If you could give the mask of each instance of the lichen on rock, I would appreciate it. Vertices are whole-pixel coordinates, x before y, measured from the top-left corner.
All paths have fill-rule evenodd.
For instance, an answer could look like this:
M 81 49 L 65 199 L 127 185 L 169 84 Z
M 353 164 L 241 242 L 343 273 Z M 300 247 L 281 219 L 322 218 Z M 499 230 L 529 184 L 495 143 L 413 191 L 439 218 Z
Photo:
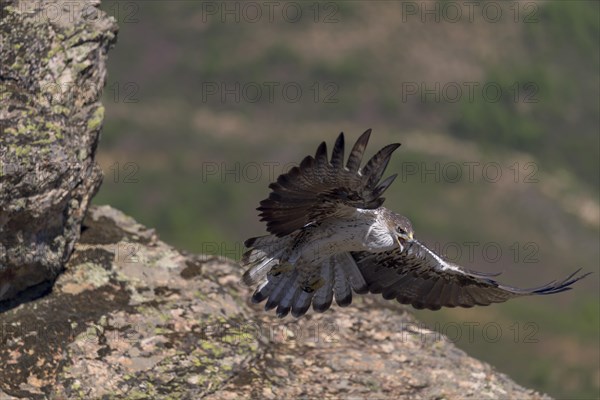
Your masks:
M 102 173 L 94 159 L 103 117 L 103 108 L 100 99 L 106 76 L 106 53 L 116 39 L 117 27 L 114 19 L 97 9 L 98 1 L 59 2 L 17 0 L 1 2 L 0 83 L 0 311 L 47 292 L 68 258 L 79 235 L 81 223 L 91 199 L 101 185 Z

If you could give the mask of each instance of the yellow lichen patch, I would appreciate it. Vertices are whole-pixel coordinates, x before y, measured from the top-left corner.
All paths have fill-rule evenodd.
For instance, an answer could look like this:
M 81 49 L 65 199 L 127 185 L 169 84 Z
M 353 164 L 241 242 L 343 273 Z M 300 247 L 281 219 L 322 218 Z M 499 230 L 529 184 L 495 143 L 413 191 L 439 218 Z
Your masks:
M 102 123 L 103 122 L 105 109 L 104 106 L 100 105 L 100 106 L 96 108 L 96 109 L 87 123 L 87 128 L 88 130 L 92 130 L 99 129 Z

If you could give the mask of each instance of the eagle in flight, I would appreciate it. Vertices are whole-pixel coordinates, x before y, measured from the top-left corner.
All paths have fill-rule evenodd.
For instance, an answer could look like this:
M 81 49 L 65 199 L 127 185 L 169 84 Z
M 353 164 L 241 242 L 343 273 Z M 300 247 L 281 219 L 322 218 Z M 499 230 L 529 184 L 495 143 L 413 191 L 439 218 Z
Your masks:
M 581 269 L 559 282 L 554 281 L 544 286 L 528 289 L 522 289 L 505 285 L 491 279 L 498 275 L 470 270 L 445 260 L 416 239 L 410 220 L 382 206 L 384 199 L 382 195 L 395 179 L 396 175 L 381 180 L 392 154 L 401 144 L 386 145 L 361 167 L 362 158 L 371 133 L 370 129 L 361 135 L 354 145 L 344 166 L 344 133 L 338 136 L 329 160 L 325 141 L 320 144 L 314 157 L 308 156 L 268 186 L 272 191 L 267 199 L 263 200 L 258 208 L 262 220 L 266 222 L 269 235 L 247 239 L 244 245 L 250 249 L 242 256 L 242 262 L 247 269 L 241 281 L 249 286 L 258 285 L 252 297 L 254 304 L 266 300 L 265 310 L 276 308 L 277 317 L 285 317 L 289 312 L 296 317 L 304 315 L 311 305 L 316 312 L 323 312 L 330 308 L 333 298 L 340 307 L 351 305 L 353 291 L 358 294 L 379 293 L 386 299 L 393 299 L 420 309 L 438 310 L 442 307 L 469 307 L 503 302 L 515 297 L 558 293 L 570 289 L 570 285 L 589 274 L 579 274 Z

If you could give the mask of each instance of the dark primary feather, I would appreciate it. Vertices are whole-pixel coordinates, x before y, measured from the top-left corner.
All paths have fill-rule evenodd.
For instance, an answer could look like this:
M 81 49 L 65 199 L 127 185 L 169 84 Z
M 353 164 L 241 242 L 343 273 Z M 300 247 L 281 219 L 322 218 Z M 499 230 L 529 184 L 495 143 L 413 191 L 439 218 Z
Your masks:
M 554 281 L 540 287 L 525 289 L 504 285 L 492 279 L 493 274 L 472 271 L 442 260 L 424 245 L 415 240 L 402 252 L 398 249 L 381 253 L 357 252 L 352 253 L 372 293 L 381 293 L 385 299 L 394 299 L 404 304 L 409 304 L 419 309 L 424 308 L 435 310 L 445 307 L 468 307 L 503 302 L 515 297 L 530 295 L 543 295 L 557 293 L 571 289 L 570 285 L 590 274 L 580 274 L 581 268 L 559 282 Z
M 299 166 L 292 168 L 288 173 L 280 175 L 277 180 L 268 186 L 272 191 L 268 198 L 262 201 L 257 209 L 260 211 L 261 220 L 266 221 L 268 231 L 280 237 L 287 235 L 313 221 L 351 212 L 355 207 L 373 209 L 381 206 L 384 200 L 381 196 L 393 181 L 396 175 L 391 176 L 379 184 L 392 154 L 401 144 L 392 144 L 384 147 L 369 160 L 364 167 L 359 168 L 371 133 L 370 129 L 361 135 L 354 145 L 344 168 L 344 136 L 341 132 L 335 143 L 330 161 L 327 156 L 327 147 L 325 141 L 319 145 L 314 157 L 308 156 L 303 159 Z

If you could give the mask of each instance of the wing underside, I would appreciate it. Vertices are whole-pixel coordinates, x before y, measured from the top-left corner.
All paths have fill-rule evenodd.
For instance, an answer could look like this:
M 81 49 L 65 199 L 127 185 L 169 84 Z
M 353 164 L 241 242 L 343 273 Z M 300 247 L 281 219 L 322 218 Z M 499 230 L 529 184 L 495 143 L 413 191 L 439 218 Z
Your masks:
M 381 293 L 385 299 L 395 299 L 402 304 L 409 304 L 418 309 L 427 309 L 436 310 L 442 307 L 472 307 L 476 305 L 485 306 L 490 304 L 503 302 L 516 297 L 531 295 L 541 295 L 557 293 L 571 289 L 570 285 L 590 274 L 579 274 L 579 269 L 560 282 L 554 281 L 536 288 L 523 289 L 502 284 L 491 278 L 496 275 L 469 270 L 443 260 L 420 242 L 415 240 L 402 253 L 398 249 L 382 253 L 356 252 L 352 254 L 367 283 L 370 293 Z

